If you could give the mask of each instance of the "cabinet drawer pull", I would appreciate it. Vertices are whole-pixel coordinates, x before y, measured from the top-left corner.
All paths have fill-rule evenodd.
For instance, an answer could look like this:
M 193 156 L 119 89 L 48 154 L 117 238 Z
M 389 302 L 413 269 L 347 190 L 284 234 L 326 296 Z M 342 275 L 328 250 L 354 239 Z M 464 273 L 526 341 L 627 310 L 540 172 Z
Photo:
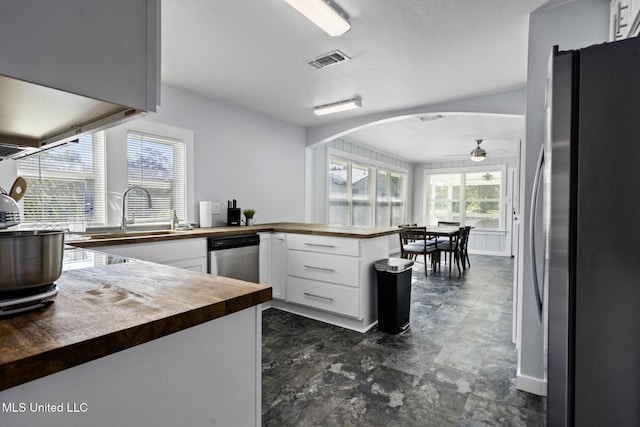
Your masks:
M 311 269 L 320 270 L 329 272 L 333 272 L 336 270 L 329 268 L 319 267 L 307 265 L 304 265 L 304 268 Z
M 337 247 L 335 245 L 325 244 L 306 243 L 304 243 L 304 244 L 304 245 L 309 246 L 322 247 L 329 248 L 333 248 Z
M 304 292 L 305 297 L 306 296 L 318 298 L 330 301 L 333 301 L 334 299 L 334 298 L 322 296 L 310 293 Z

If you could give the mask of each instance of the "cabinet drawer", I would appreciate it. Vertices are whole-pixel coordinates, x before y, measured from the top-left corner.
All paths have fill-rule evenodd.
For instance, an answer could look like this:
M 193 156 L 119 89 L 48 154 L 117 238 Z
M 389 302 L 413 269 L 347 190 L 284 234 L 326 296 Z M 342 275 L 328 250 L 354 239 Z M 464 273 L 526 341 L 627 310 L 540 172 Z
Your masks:
M 307 251 L 345 255 L 352 256 L 360 256 L 360 242 L 358 239 L 311 235 L 299 234 L 287 234 L 287 240 L 288 248 L 293 249 Z
M 292 276 L 341 284 L 353 287 L 359 287 L 359 266 L 360 260 L 357 258 L 320 253 L 291 250 L 288 250 L 287 269 L 288 275 Z
M 358 289 L 353 288 L 294 277 L 289 277 L 287 284 L 287 300 L 291 302 L 335 313 L 352 317 L 359 317 Z

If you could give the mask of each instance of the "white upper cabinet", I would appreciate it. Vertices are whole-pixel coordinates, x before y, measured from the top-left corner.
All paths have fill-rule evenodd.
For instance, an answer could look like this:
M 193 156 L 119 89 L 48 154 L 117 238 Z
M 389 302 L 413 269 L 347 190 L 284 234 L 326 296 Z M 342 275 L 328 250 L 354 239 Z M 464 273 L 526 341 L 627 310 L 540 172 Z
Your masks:
M 74 0 L 22 0 L 2 2 L 0 6 L 0 74 L 9 77 L 145 111 L 155 111 L 159 101 L 160 69 L 160 0 L 120 0 L 98 1 Z
M 626 38 L 634 37 L 638 35 L 640 31 L 640 0 L 612 0 L 610 4 L 610 40 L 613 41 Z

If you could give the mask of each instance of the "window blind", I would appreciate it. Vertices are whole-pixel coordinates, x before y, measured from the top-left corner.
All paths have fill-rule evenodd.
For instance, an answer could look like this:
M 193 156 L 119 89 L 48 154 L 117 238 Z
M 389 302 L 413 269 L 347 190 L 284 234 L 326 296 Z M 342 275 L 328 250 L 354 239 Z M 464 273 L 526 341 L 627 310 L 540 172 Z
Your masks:
M 147 197 L 142 191 L 136 190 L 129 192 L 127 203 L 129 217 L 133 216 L 136 222 L 168 222 L 174 209 L 180 220 L 184 220 L 186 212 L 186 153 L 185 141 L 166 137 L 130 131 L 127 136 L 128 184 L 140 186 L 146 189 L 151 194 L 152 208 L 148 207 Z
M 105 175 L 104 132 L 81 136 L 77 143 L 47 151 L 18 160 L 18 174 L 24 177 L 27 183 L 27 189 L 20 203 L 22 214 L 22 223 L 36 228 L 68 228 L 70 223 L 80 221 L 88 225 L 103 225 L 105 221 Z

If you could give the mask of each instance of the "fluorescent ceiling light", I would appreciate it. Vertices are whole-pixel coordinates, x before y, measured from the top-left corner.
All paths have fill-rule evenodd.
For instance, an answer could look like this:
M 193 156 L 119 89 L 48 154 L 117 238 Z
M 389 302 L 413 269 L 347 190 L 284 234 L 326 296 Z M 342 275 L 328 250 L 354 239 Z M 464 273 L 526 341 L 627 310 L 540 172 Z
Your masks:
M 362 107 L 362 102 L 360 98 L 356 98 L 348 100 L 325 105 L 314 107 L 314 113 L 319 116 L 338 112 L 353 109 Z
M 334 37 L 339 36 L 349 31 L 351 27 L 345 14 L 334 5 L 328 1 L 322 0 L 283 0 L 324 31 L 329 35 Z

